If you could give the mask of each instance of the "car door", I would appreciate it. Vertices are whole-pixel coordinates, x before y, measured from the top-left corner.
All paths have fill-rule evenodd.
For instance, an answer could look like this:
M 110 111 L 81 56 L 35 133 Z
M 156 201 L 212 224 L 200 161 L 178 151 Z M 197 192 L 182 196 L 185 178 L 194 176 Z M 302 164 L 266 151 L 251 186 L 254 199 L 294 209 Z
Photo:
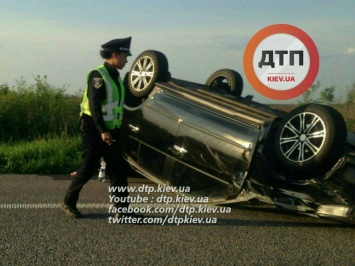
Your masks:
M 124 112 L 127 116 L 124 127 L 129 136 L 127 140 L 125 151 L 126 156 L 131 163 L 135 167 L 146 176 L 161 183 L 167 184 L 170 179 L 170 172 L 173 165 L 172 159 L 173 153 L 172 148 L 174 145 L 177 132 L 184 113 L 184 107 L 178 99 L 167 95 L 162 91 L 147 99 L 138 109 Z
M 190 191 L 196 195 L 219 199 L 225 199 L 237 195 L 248 170 L 259 135 L 260 129 L 252 126 L 202 106 L 193 101 L 179 97 L 171 93 L 161 91 L 150 98 L 139 108 L 129 114 L 126 126 L 129 131 L 128 149 L 126 153 L 131 161 L 134 161 L 136 167 L 146 176 L 156 182 L 181 188 L 182 191 Z
M 196 104 L 190 104 L 185 107 L 185 111 L 183 119 L 180 123 L 179 130 L 174 143 L 173 150 L 177 158 L 172 175 L 171 183 L 175 186 L 185 187 L 186 186 L 195 194 L 212 198 L 227 198 L 237 194 L 240 190 L 243 181 L 249 168 L 254 150 L 259 137 L 260 132 L 259 128 L 237 120 L 226 115 Z

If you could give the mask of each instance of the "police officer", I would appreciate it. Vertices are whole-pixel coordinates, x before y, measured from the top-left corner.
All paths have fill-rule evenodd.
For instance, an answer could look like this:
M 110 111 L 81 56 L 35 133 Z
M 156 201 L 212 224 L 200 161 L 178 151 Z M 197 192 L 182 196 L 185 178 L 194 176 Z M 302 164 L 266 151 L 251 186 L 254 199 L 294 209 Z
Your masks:
M 110 186 L 128 187 L 127 176 L 129 166 L 122 156 L 122 152 L 121 133 L 120 128 L 122 119 L 125 90 L 122 80 L 118 71 L 122 69 L 127 62 L 127 56 L 131 56 L 130 49 L 131 37 L 122 39 L 115 39 L 103 44 L 100 53 L 105 62 L 96 69 L 90 72 L 87 77 L 87 86 L 84 92 L 83 100 L 81 104 L 80 123 L 80 128 L 83 144 L 83 159 L 82 164 L 78 170 L 67 191 L 63 202 L 61 208 L 65 215 L 70 218 L 79 218 L 83 216 L 76 207 L 80 192 L 82 188 L 97 171 L 98 162 L 102 156 L 106 163 L 106 172 L 110 178 Z M 127 198 L 128 191 L 119 192 L 115 191 L 115 196 L 122 198 Z M 122 203 L 116 203 L 116 207 L 128 207 L 129 203 L 124 202 Z M 134 214 L 124 214 L 133 216 Z

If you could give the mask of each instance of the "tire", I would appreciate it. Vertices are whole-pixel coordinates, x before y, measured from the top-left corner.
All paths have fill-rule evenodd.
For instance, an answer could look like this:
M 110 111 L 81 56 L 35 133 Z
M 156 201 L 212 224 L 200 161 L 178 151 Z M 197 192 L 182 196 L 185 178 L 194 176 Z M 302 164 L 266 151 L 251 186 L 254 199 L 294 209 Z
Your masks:
M 128 88 L 131 94 L 136 97 L 146 97 L 151 91 L 154 87 L 156 82 L 164 82 L 169 80 L 170 76 L 168 65 L 168 61 L 165 55 L 162 52 L 151 50 L 140 53 L 133 63 L 129 73 L 128 80 Z
M 233 70 L 229 69 L 222 69 L 213 73 L 207 80 L 205 84 L 211 87 L 212 91 L 215 91 L 222 94 L 230 94 L 237 97 L 241 96 L 243 89 L 243 80 L 240 74 L 237 72 Z
M 127 72 L 125 76 L 123 81 L 125 89 L 125 106 L 131 107 L 135 107 L 140 105 L 142 103 L 142 99 L 141 97 L 137 97 L 133 95 L 129 89 L 128 80 L 129 80 L 130 72 Z
M 306 174 L 302 176 L 311 176 L 315 174 L 322 174 L 329 170 L 344 152 L 347 133 L 346 125 L 344 120 L 340 113 L 334 109 L 328 106 L 316 104 L 311 104 L 298 107 L 288 114 L 281 123 L 277 131 L 275 144 L 278 169 L 287 169 L 296 171 L 296 176 L 301 177 L 297 174 Z

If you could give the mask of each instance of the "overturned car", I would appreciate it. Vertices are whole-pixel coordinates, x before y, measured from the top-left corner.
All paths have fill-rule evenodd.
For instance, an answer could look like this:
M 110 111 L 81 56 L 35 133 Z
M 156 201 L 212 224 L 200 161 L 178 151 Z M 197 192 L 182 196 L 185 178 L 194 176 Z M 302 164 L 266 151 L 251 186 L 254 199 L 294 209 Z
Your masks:
M 248 202 L 257 200 L 278 207 L 317 217 L 327 218 L 348 223 L 355 223 L 355 134 L 348 132 L 343 117 L 334 109 L 326 105 L 312 104 L 301 106 L 288 113 L 253 101 L 251 96 L 242 97 L 243 81 L 238 72 L 228 69 L 218 70 L 207 79 L 206 84 L 199 84 L 189 81 L 172 78 L 168 68 L 168 60 L 161 52 L 150 50 L 142 53 L 136 58 L 125 78 L 127 91 L 123 127 L 127 137 L 124 153 L 125 158 L 137 172 L 159 184 L 177 187 L 188 187 L 191 195 L 207 197 L 214 204 Z

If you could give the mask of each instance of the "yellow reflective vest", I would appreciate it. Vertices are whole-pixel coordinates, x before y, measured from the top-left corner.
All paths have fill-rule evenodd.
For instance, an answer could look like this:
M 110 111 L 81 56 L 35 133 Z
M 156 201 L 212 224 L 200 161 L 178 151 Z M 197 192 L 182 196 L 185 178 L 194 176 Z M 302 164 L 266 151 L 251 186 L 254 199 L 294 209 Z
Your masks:
M 125 89 L 121 78 L 119 76 L 118 81 L 121 87 L 118 88 L 113 79 L 112 79 L 104 65 L 100 65 L 97 69 L 103 78 L 106 90 L 106 99 L 101 102 L 103 117 L 107 129 L 111 129 L 118 128 L 121 126 L 123 111 L 124 99 L 124 95 Z M 84 92 L 83 100 L 80 106 L 81 108 L 80 116 L 85 113 L 91 117 L 91 113 L 89 107 L 89 100 L 87 96 L 88 86 L 87 86 Z M 87 84 L 89 79 L 91 72 L 87 75 Z M 119 94 L 119 88 L 122 92 Z M 121 100 L 120 96 L 121 94 Z

